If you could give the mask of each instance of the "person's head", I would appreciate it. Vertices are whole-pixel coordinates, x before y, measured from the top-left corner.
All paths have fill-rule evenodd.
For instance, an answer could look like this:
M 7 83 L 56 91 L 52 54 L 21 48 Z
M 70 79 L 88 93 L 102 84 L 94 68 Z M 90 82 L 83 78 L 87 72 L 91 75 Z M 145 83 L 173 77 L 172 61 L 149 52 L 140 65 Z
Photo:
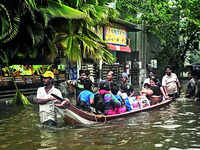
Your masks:
M 50 71 L 46 71 L 43 75 L 42 73 L 42 77 L 44 86 L 52 86 L 53 84 L 54 77 L 54 73 Z
M 188 73 L 188 78 L 191 79 L 193 77 L 191 72 Z
M 157 81 L 156 78 L 152 78 L 150 81 L 150 86 L 156 86 Z
M 80 69 L 79 74 L 81 80 L 85 80 L 87 77 L 87 76 L 84 70 L 81 70 Z
M 112 81 L 113 77 L 113 73 L 114 75 L 113 71 L 109 71 L 107 74 L 107 79 L 108 81 Z
M 146 84 L 145 82 L 144 87 L 146 89 L 150 88 L 150 86 L 147 82 Z
M 124 72 L 122 74 L 122 82 L 126 82 L 128 79 L 128 74 Z
M 168 76 L 170 76 L 172 72 L 172 70 L 171 66 L 167 65 L 169 66 L 167 66 L 165 71 Z

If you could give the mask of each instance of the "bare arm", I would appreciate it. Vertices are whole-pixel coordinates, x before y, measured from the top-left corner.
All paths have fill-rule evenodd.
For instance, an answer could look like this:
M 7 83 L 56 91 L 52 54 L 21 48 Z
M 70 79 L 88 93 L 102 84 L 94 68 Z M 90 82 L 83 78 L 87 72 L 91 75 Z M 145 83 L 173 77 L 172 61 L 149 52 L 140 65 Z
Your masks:
M 57 100 L 55 98 L 51 98 L 45 99 L 38 98 L 37 101 L 39 104 L 44 104 L 50 101 L 55 100 Z
M 160 87 L 160 90 L 165 99 L 169 98 L 168 97 L 166 94 L 165 89 L 164 91 L 164 87 Z
M 94 102 L 94 98 L 90 98 L 90 104 L 93 104 Z
M 164 92 L 167 99 L 168 97 L 168 93 L 166 87 L 167 86 L 162 86 L 163 90 L 163 94 Z

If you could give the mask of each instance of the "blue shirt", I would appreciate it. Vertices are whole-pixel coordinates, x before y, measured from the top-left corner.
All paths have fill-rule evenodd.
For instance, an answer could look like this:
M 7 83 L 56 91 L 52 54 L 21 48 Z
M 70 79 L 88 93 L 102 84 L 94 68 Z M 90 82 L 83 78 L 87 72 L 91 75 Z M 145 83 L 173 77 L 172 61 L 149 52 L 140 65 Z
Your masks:
M 94 100 L 94 93 L 93 93 L 88 90 L 84 90 L 79 94 L 78 99 L 79 97 L 80 101 L 86 102 L 85 103 L 90 106 L 90 99 L 93 98 Z

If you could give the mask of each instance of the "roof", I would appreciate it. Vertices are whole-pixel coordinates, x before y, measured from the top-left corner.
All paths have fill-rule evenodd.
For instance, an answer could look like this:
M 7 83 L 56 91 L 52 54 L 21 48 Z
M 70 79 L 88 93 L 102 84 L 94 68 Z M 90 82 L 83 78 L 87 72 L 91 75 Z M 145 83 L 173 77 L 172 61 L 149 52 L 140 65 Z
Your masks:
M 111 21 L 110 19 L 111 23 L 115 23 L 123 26 L 126 28 L 128 32 L 136 32 L 141 31 L 143 30 L 139 27 L 137 27 L 139 26 L 135 24 L 121 19 L 111 19 Z

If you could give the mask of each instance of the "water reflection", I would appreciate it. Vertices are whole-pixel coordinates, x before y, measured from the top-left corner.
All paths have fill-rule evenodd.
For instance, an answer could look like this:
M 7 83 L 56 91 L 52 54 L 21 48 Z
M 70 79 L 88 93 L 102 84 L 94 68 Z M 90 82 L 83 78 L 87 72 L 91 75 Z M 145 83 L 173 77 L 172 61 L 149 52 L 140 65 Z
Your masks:
M 169 106 L 148 112 L 139 113 L 134 116 L 105 123 L 97 124 L 90 126 L 64 126 L 61 121 L 60 127 L 55 129 L 49 128 L 44 128 L 39 125 L 39 119 L 37 106 L 25 108 L 11 107 L 0 113 L 0 149 L 13 150 L 17 149 L 24 150 L 73 150 L 112 150 L 116 149 L 123 150 L 164 150 L 192 150 L 200 149 L 199 138 L 200 140 L 200 105 L 192 100 L 178 99 Z

